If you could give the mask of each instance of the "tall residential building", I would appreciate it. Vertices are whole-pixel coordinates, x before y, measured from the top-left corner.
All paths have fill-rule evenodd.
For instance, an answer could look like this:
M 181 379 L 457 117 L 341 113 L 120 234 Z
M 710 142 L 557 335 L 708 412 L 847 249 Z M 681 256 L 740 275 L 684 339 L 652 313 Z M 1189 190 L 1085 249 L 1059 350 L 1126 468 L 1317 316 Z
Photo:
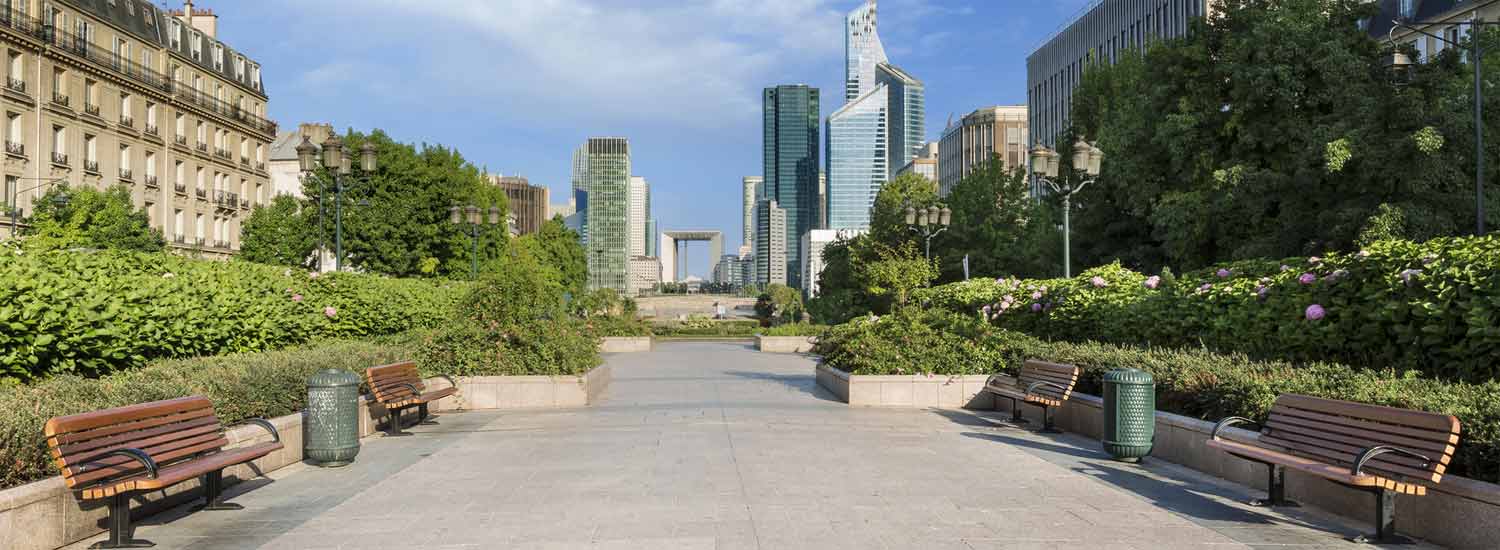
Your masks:
M 1030 145 L 1042 144 L 1052 147 L 1069 125 L 1072 93 L 1081 80 L 1088 64 L 1098 59 L 1112 64 L 1120 56 L 1150 40 L 1173 38 L 1189 33 L 1190 21 L 1207 16 L 1218 0 L 1095 0 L 1063 29 L 1027 57 L 1027 86 Z
M 5 56 L 7 78 L 1 90 L 6 161 L 0 168 L 0 205 L 18 208 L 22 218 L 34 212 L 33 201 L 56 185 L 103 188 L 120 185 L 129 189 L 134 206 L 146 210 L 151 226 L 159 229 L 175 251 L 198 251 L 210 257 L 227 257 L 239 251 L 241 223 L 253 207 L 272 198 L 267 162 L 269 145 L 277 135 L 277 125 L 266 118 L 267 99 L 259 64 L 217 39 L 217 16 L 187 4 L 183 11 L 164 11 L 146 0 L 82 1 L 9 0 L 0 4 L 0 46 Z
M 765 89 L 763 95 L 763 185 L 761 198 L 773 201 L 784 211 L 786 220 L 782 237 L 786 250 L 786 283 L 797 288 L 801 288 L 800 239 L 802 234 L 812 229 L 816 217 L 817 203 L 817 181 L 820 162 L 819 120 L 820 112 L 819 90 L 805 85 L 782 85 Z M 759 241 L 763 234 L 758 232 L 755 241 Z
M 629 186 L 628 227 L 628 248 L 630 256 L 643 256 L 648 255 L 647 235 L 648 231 L 647 225 L 650 215 L 650 197 L 649 184 L 644 177 L 631 176 Z
M 940 196 L 947 196 L 961 179 L 998 154 L 1007 169 L 1026 169 L 1028 145 L 1028 108 L 1023 105 L 981 108 L 965 116 L 957 123 L 951 124 L 944 132 L 939 145 L 938 178 Z
M 926 142 L 925 107 L 925 87 L 923 83 L 903 70 L 888 63 L 877 64 L 876 75 L 877 83 L 886 87 L 889 101 L 888 112 L 888 131 L 887 166 L 892 176 L 909 162 L 918 156 Z
M 888 105 L 887 88 L 881 86 L 840 108 L 828 118 L 826 135 L 828 156 L 827 205 L 827 229 L 868 229 L 870 220 L 870 209 L 879 190 L 888 179 L 887 130 Z
M 888 61 L 883 45 L 878 36 L 876 0 L 867 0 L 866 4 L 852 11 L 846 16 L 845 33 L 846 68 L 846 102 L 852 101 L 866 94 L 876 86 L 876 66 Z
M 655 289 L 662 281 L 662 264 L 658 257 L 636 255 L 629 258 L 629 275 L 624 293 L 629 296 L 637 296 L 643 292 Z
M 780 207 L 775 199 L 764 199 L 756 206 L 757 228 L 757 239 L 755 243 L 755 260 L 756 282 L 762 285 L 775 284 L 788 284 L 789 268 L 786 225 L 788 225 L 786 211 Z
M 715 283 L 731 285 L 735 287 L 742 287 L 754 284 L 755 277 L 754 275 L 755 267 L 753 255 L 741 255 L 727 254 L 722 256 L 715 266 L 713 272 L 713 279 Z
M 296 150 L 306 136 L 321 152 L 321 145 L 334 130 L 330 124 L 322 123 L 304 123 L 299 125 L 296 131 L 279 133 L 271 145 L 268 162 L 268 168 L 271 196 L 268 200 L 280 195 L 289 195 L 299 198 L 303 197 L 303 178 Z
M 514 217 L 518 236 L 531 234 L 540 230 L 542 224 L 546 222 L 550 198 L 550 190 L 545 186 L 530 185 L 528 178 L 517 176 L 492 176 L 490 178 L 492 182 L 503 190 L 507 198 L 509 214 Z
M 1452 46 L 1433 37 L 1415 33 L 1405 28 L 1397 28 L 1391 33 L 1392 21 L 1398 19 L 1415 23 L 1428 32 L 1456 42 L 1461 42 L 1469 37 L 1469 27 L 1444 24 L 1459 21 L 1465 21 L 1480 17 L 1487 21 L 1500 20 L 1500 0 L 1379 0 L 1379 14 L 1362 24 L 1377 40 L 1384 40 L 1389 36 L 1398 42 L 1410 44 L 1424 61 Z
M 741 245 L 752 246 L 754 240 L 755 228 L 754 207 L 761 193 L 764 179 L 758 176 L 747 176 L 742 179 L 742 213 L 743 217 L 742 238 Z
M 586 147 L 586 161 L 583 171 L 583 182 L 588 195 L 586 222 L 589 234 L 585 251 L 587 255 L 590 288 L 612 288 L 626 293 L 630 238 L 629 209 L 629 194 L 631 167 L 628 139 L 619 137 L 589 138 Z

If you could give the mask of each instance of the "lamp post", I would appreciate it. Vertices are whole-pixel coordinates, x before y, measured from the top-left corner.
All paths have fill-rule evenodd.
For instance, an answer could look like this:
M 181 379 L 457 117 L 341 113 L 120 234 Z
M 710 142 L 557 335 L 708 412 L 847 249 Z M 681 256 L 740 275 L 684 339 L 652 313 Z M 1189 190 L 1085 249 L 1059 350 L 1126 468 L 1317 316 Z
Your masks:
M 930 247 L 932 239 L 949 228 L 951 217 L 951 210 L 945 206 L 941 207 L 935 205 L 922 209 L 908 206 L 905 211 L 905 222 L 911 231 L 918 233 L 925 241 L 925 258 L 930 261 Z
M 48 179 L 50 180 L 30 188 L 14 190 L 12 194 L 8 197 L 7 208 L 10 219 L 10 236 L 13 240 L 16 236 L 20 209 L 16 204 L 21 193 L 33 191 L 40 189 L 59 183 L 65 183 L 65 179 Z M 69 201 L 66 195 L 60 195 L 54 198 L 53 203 L 59 207 L 63 207 L 67 205 Z M 19 178 L 20 181 L 29 180 L 34 181 L 41 178 Z
M 1095 180 L 1099 173 L 1103 155 L 1103 151 L 1080 138 L 1073 146 L 1072 166 L 1075 173 L 1086 175 L 1087 179 L 1081 180 L 1075 188 L 1070 181 L 1057 182 L 1059 170 L 1059 154 L 1043 145 L 1030 151 L 1030 159 L 1033 174 L 1040 182 L 1046 184 L 1053 192 L 1062 196 L 1063 201 L 1064 243 L 1064 261 L 1065 277 L 1071 278 L 1070 221 L 1071 197 Z
M 485 215 L 486 210 L 474 205 L 454 206 L 449 209 L 450 215 L 450 223 L 456 226 L 467 225 L 472 241 L 472 258 L 471 279 L 477 279 L 479 232 L 481 226 L 488 225 L 492 226 L 501 224 L 501 208 L 491 206 Z
M 1500 22 L 1485 21 L 1481 17 L 1468 21 L 1455 21 L 1441 23 L 1450 26 L 1467 26 L 1471 28 L 1469 44 L 1471 62 L 1474 68 L 1474 92 L 1473 101 L 1475 140 L 1475 154 L 1476 236 L 1486 235 L 1484 192 L 1484 146 L 1482 68 L 1482 59 L 1483 51 L 1479 33 L 1474 30 L 1493 25 L 1500 25 Z M 1410 57 L 1395 48 L 1394 32 L 1398 28 L 1403 28 L 1457 47 L 1464 47 L 1461 43 L 1425 31 L 1399 20 L 1393 20 L 1393 25 L 1388 34 L 1388 40 L 1393 48 L 1393 52 L 1384 59 L 1384 66 L 1398 79 L 1409 75 L 1414 64 Z
M 343 141 L 335 134 L 331 134 L 321 145 L 321 166 L 334 176 L 335 199 L 334 203 L 335 233 L 335 261 L 336 271 L 342 271 L 342 195 L 349 187 L 347 179 L 352 175 L 352 158 L 345 154 Z M 312 143 L 309 136 L 304 135 L 302 143 L 296 148 L 300 167 L 305 176 L 310 176 L 319 166 L 317 155 L 320 148 Z M 367 175 L 378 169 L 374 145 L 367 141 L 360 149 L 361 170 Z M 322 252 L 325 246 L 323 234 L 324 198 L 324 186 L 320 183 L 318 189 L 319 235 L 318 270 L 322 271 Z M 361 206 L 369 205 L 368 201 L 360 201 Z

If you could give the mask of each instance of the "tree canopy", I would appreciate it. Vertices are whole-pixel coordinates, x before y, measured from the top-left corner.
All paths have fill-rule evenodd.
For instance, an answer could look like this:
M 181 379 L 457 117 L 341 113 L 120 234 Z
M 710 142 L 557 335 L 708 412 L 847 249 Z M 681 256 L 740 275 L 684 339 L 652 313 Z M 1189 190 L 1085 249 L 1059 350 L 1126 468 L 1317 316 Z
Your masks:
M 24 232 L 27 246 L 47 248 L 76 248 L 111 249 L 153 252 L 163 250 L 165 245 L 161 232 L 151 227 L 148 213 L 143 209 L 134 208 L 128 187 L 116 185 L 102 191 L 91 187 L 72 187 L 60 185 L 50 189 L 35 201 L 34 212 L 28 219 L 29 225 Z

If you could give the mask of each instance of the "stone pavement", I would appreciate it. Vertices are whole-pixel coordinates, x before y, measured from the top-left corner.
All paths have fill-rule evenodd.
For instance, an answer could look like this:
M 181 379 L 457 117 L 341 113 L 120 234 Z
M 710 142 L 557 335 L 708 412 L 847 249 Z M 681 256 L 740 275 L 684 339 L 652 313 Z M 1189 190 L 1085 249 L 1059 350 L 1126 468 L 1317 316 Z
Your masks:
M 356 464 L 336 470 L 296 465 L 229 490 L 243 511 L 187 513 L 185 507 L 142 520 L 136 534 L 166 548 L 209 549 L 258 548 L 779 549 L 1112 549 L 1371 548 L 1342 541 L 1370 526 L 1302 508 L 1285 515 L 1236 504 L 1256 494 L 1157 460 L 1143 467 L 1110 462 L 1094 442 L 1077 436 L 1040 435 L 1008 424 L 997 413 L 849 408 L 815 386 L 812 360 L 802 356 L 759 354 L 748 345 L 731 343 L 665 343 L 649 353 L 610 356 L 615 379 L 601 404 L 586 409 L 449 413 L 410 437 L 366 439 Z

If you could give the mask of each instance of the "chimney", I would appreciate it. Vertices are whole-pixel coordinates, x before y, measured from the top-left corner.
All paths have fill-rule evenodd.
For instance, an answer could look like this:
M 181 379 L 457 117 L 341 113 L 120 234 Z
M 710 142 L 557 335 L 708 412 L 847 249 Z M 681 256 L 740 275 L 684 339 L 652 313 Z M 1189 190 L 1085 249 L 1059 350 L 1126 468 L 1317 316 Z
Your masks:
M 193 0 L 184 0 L 183 9 L 179 11 L 173 11 L 171 15 L 180 19 L 199 31 L 208 36 L 216 39 L 217 23 L 217 16 L 209 9 L 195 9 Z

